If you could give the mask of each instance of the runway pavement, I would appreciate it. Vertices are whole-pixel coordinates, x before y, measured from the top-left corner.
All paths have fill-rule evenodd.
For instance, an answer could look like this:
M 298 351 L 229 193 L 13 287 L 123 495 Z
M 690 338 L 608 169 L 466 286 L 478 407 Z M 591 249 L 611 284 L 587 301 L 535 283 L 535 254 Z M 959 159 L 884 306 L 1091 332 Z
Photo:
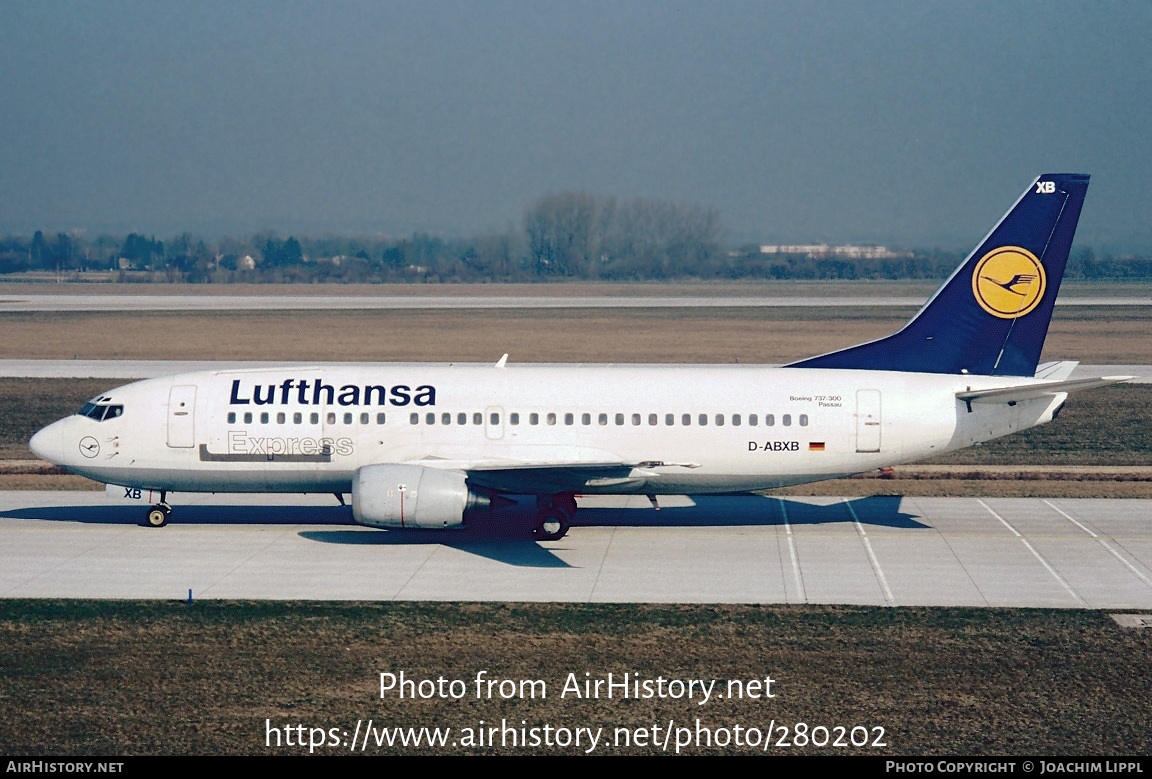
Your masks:
M 1152 609 L 1152 500 L 913 498 L 771 498 L 757 497 L 661 498 L 662 509 L 654 512 L 646 498 L 583 498 L 576 527 L 560 542 L 524 541 L 519 528 L 433 532 L 385 531 L 359 527 L 331 496 L 173 496 L 173 523 L 159 530 L 136 525 L 145 509 L 96 492 L 0 492 L 0 597 L 161 598 L 260 599 L 779 603 L 843 603 L 885 605 Z

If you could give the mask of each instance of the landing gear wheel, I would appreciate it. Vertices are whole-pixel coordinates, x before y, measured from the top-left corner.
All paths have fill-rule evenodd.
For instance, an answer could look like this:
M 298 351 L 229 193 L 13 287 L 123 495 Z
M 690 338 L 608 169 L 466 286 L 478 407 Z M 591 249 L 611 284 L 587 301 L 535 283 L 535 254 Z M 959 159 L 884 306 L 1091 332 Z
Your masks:
M 564 537 L 569 529 L 570 523 L 568 516 L 562 511 L 556 508 L 546 508 L 538 514 L 534 530 L 535 540 L 551 541 L 558 540 Z
M 151 507 L 147 514 L 146 521 L 149 526 L 157 528 L 165 526 L 168 523 L 171 512 L 171 507 L 166 504 L 158 504 Z

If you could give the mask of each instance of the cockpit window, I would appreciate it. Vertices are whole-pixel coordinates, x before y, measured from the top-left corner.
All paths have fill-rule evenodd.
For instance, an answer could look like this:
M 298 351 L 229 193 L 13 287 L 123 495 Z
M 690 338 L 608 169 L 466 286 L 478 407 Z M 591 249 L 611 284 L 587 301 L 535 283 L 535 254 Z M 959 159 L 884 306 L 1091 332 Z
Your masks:
M 122 415 L 123 411 L 123 404 L 109 404 L 105 398 L 98 398 L 97 400 L 86 403 L 77 414 L 99 421 L 103 421 L 116 418 Z

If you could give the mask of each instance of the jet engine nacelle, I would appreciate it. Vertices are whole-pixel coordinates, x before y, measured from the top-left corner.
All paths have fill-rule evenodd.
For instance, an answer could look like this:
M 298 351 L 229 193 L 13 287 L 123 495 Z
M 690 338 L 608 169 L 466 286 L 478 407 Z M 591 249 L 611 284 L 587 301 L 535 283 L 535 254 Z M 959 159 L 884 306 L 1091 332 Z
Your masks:
M 468 509 L 487 505 L 487 498 L 470 490 L 462 471 L 442 470 L 415 465 L 382 464 L 362 467 L 357 471 L 352 484 L 352 499 L 353 517 L 357 523 L 375 527 L 442 529 L 463 527 L 465 513 Z

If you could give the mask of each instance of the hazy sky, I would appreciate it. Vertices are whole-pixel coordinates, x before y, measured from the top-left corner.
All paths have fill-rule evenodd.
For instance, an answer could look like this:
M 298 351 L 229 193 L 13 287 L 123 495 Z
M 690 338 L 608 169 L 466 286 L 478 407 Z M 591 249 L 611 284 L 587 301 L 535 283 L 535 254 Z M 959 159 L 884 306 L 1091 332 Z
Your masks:
M 539 0 L 296 2 L 120 0 L 0 0 L 0 232 L 133 230 L 163 237 L 187 229 L 207 237 L 271 228 L 286 233 L 408 233 L 416 229 L 456 235 L 520 226 L 525 205 L 543 194 L 567 190 L 695 203 L 719 210 L 733 240 L 885 242 L 906 245 L 971 246 L 1039 173 L 1069 171 L 1093 174 L 1078 243 L 1152 249 L 1152 2 L 694 2 Z

